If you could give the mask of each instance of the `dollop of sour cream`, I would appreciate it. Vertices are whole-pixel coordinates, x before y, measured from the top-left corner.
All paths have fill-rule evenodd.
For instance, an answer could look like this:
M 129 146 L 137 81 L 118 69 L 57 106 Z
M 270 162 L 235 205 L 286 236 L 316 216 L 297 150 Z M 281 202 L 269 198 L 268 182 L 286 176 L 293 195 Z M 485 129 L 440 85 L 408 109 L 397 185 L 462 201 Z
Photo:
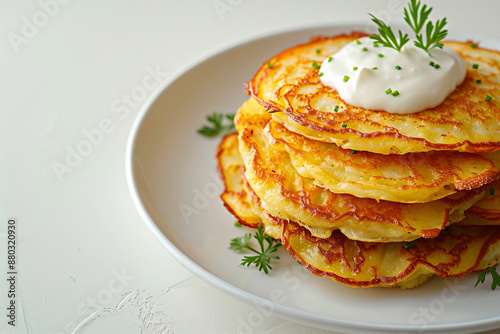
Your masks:
M 431 49 L 429 54 L 424 50 L 415 46 L 411 41 L 405 44 L 400 51 L 380 45 L 368 37 L 364 37 L 350 43 L 323 61 L 320 70 L 320 79 L 323 84 L 337 90 L 341 98 L 348 104 L 366 109 L 379 110 L 400 114 L 412 114 L 438 105 L 465 80 L 466 72 L 464 62 L 458 54 L 447 47 Z

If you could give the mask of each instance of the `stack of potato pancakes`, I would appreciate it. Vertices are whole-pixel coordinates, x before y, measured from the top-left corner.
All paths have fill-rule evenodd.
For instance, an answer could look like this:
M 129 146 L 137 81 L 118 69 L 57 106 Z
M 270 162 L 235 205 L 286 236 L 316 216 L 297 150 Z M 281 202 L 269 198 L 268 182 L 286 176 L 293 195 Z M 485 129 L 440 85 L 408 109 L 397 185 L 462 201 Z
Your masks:
M 234 119 L 238 133 L 227 135 L 219 146 L 217 156 L 226 189 L 222 196 L 226 206 L 238 219 L 241 224 L 251 227 L 264 226 L 267 234 L 281 241 L 288 252 L 314 274 L 354 287 L 416 287 L 435 275 L 445 278 L 459 277 L 498 264 L 500 256 L 500 106 L 500 52 L 483 49 L 471 43 L 443 42 L 463 58 L 467 71 L 466 80 L 437 107 L 412 114 L 404 115 L 364 109 L 346 104 L 334 89 L 324 86 L 319 79 L 319 65 L 343 46 L 365 35 L 353 33 L 329 38 L 319 37 L 285 51 L 264 63 L 246 87 L 251 98 L 240 107 Z

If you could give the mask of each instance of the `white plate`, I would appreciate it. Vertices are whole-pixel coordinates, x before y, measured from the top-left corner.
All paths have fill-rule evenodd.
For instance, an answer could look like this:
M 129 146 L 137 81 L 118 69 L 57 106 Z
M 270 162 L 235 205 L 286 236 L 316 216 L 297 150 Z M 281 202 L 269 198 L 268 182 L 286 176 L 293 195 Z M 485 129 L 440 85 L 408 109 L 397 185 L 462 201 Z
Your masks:
M 232 113 L 247 99 L 243 86 L 267 59 L 286 48 L 305 42 L 313 35 L 334 35 L 364 26 L 348 24 L 302 29 L 276 33 L 229 46 L 208 55 L 186 67 L 168 80 L 141 112 L 133 128 L 127 151 L 127 177 L 134 200 L 142 216 L 156 237 L 175 258 L 196 275 L 210 284 L 238 298 L 256 306 L 261 317 L 273 314 L 297 322 L 316 327 L 353 333 L 402 333 L 406 332 L 463 333 L 499 328 L 498 291 L 492 292 L 488 283 L 474 288 L 477 274 L 473 274 L 463 280 L 447 280 L 433 279 L 417 289 L 405 291 L 398 289 L 354 289 L 309 274 L 281 248 L 280 252 L 281 260 L 274 263 L 270 274 L 266 275 L 256 269 L 239 266 L 241 256 L 227 249 L 230 239 L 247 231 L 233 226 L 234 218 L 227 212 L 219 198 L 222 188 L 216 173 L 215 149 L 220 139 L 207 139 L 195 132 L 205 121 L 206 115 L 215 112 Z

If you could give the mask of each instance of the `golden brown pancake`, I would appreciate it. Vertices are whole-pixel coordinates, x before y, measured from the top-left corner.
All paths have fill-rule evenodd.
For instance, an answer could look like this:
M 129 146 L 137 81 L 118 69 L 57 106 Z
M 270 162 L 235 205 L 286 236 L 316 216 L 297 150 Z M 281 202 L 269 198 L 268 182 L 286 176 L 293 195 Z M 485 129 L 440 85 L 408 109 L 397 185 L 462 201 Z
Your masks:
M 271 120 L 265 134 L 272 145 L 272 149 L 287 152 L 294 167 L 301 176 L 313 179 L 315 184 L 336 193 L 350 194 L 358 197 L 409 203 L 419 203 L 431 201 L 446 197 L 458 191 L 475 189 L 500 178 L 500 151 L 489 154 L 495 161 L 486 158 L 479 154 L 450 151 L 440 152 L 434 151 L 401 155 L 383 155 L 369 152 L 345 150 L 332 143 L 327 143 L 316 141 L 290 131 L 280 123 Z M 249 108 L 264 108 L 252 99 L 249 103 Z
M 293 222 L 280 219 L 265 212 L 260 206 L 258 198 L 251 192 L 246 191 L 244 176 L 242 175 L 243 165 L 237 146 L 237 134 L 231 134 L 224 138 L 217 151 L 219 167 L 225 186 L 225 191 L 222 196 L 225 204 L 241 223 L 255 227 L 254 221 L 264 225 L 267 233 L 276 239 L 281 240 L 288 252 L 293 256 L 315 275 L 329 277 L 335 281 L 355 287 L 392 287 L 411 288 L 419 285 L 435 275 L 445 278 L 460 277 L 473 271 L 477 271 L 497 264 L 500 253 L 500 226 L 482 227 L 467 227 L 451 226 L 434 239 L 418 239 L 413 247 L 405 248 L 402 243 L 370 243 L 350 240 L 336 230 L 329 238 L 324 239 L 313 237 L 308 230 Z M 252 221 L 247 224 L 246 219 Z
M 305 266 L 309 271 L 316 275 L 330 278 L 337 282 L 356 287 L 392 287 L 397 286 L 406 289 L 416 287 L 435 275 L 445 278 L 459 278 L 473 271 L 483 270 L 488 266 L 494 266 L 498 264 L 500 256 L 500 226 L 463 226 L 453 225 L 449 227 L 434 239 L 420 239 L 415 241 L 415 245 L 407 248 L 401 243 L 370 243 L 350 240 L 337 230 L 327 239 L 313 238 L 308 230 L 292 222 L 282 221 L 283 227 L 281 241 L 289 253 Z
M 272 114 L 273 118 L 292 131 L 316 140 L 336 144 L 342 148 L 385 154 L 401 154 L 417 152 L 453 150 L 464 152 L 492 152 L 500 149 L 500 52 L 477 47 L 472 48 L 470 43 L 452 42 L 443 42 L 446 46 L 457 52 L 464 60 L 467 71 L 465 81 L 438 106 L 410 115 L 401 115 L 355 107 L 347 104 L 340 98 L 337 91 L 320 83 L 318 70 L 312 66 L 314 62 L 318 64 L 345 45 L 365 35 L 356 32 L 350 35 L 315 38 L 311 42 L 293 47 L 265 62 L 251 81 L 247 83 L 247 91 Z M 485 101 L 487 95 L 493 97 L 492 101 Z M 478 64 L 478 69 L 473 69 L 473 64 Z M 339 106 L 339 111 L 335 112 L 335 106 Z
M 419 285 L 434 275 L 444 278 L 461 277 L 471 272 L 497 265 L 500 257 L 500 188 L 500 123 L 500 52 L 471 47 L 470 43 L 446 42 L 447 46 L 457 52 L 465 61 L 467 72 L 466 80 L 438 106 L 415 114 L 402 115 L 353 107 L 343 102 L 336 91 L 321 84 L 314 61 L 318 64 L 346 44 L 364 35 L 356 33 L 328 38 L 315 38 L 309 43 L 292 48 L 265 62 L 246 88 L 253 97 L 240 108 L 234 120 L 239 133 L 226 136 L 218 148 L 217 157 L 225 188 L 222 198 L 226 206 L 242 224 L 254 228 L 261 224 L 272 237 L 281 241 L 289 253 L 314 274 L 354 287 L 392 287 L 411 288 Z M 403 241 L 414 241 L 414 245 L 407 248 Z M 492 101 L 485 101 L 486 95 L 492 96 Z
M 446 198 L 426 203 L 401 203 L 360 198 L 347 194 L 337 194 L 315 184 L 313 179 L 300 176 L 295 169 L 287 152 L 275 150 L 265 134 L 269 129 L 270 116 L 260 108 L 249 108 L 250 102 L 246 102 L 239 110 L 235 118 L 235 122 L 239 135 L 239 150 L 244 162 L 246 179 L 261 202 L 261 206 L 270 214 L 277 217 L 294 221 L 306 227 L 317 237 L 327 238 L 333 230 L 340 229 L 349 239 L 376 242 L 410 241 L 421 237 L 430 238 L 437 236 L 442 229 L 465 218 L 464 212 L 484 195 L 483 189 L 459 192 Z
M 264 225 L 266 233 L 279 241 L 281 236 L 281 227 L 269 222 L 266 218 L 270 216 L 261 208 L 260 200 L 249 186 L 245 179 L 243 161 L 238 149 L 238 133 L 232 133 L 225 136 L 217 149 L 217 154 L 218 170 L 224 184 L 225 189 L 221 197 L 226 207 L 237 219 L 240 224 L 253 228 L 257 228 L 259 224 Z
M 257 228 L 262 219 L 254 213 L 255 207 L 251 206 L 252 202 L 247 198 L 247 194 L 244 189 L 242 180 L 243 174 L 243 162 L 238 150 L 238 136 L 235 132 L 224 137 L 217 150 L 217 157 L 219 173 L 225 185 L 225 190 L 221 197 L 227 209 L 237 217 L 240 224 L 253 228 Z
M 486 191 L 486 195 L 473 206 L 465 212 L 467 218 L 460 225 L 500 225 L 500 182 L 496 182 L 491 184 Z

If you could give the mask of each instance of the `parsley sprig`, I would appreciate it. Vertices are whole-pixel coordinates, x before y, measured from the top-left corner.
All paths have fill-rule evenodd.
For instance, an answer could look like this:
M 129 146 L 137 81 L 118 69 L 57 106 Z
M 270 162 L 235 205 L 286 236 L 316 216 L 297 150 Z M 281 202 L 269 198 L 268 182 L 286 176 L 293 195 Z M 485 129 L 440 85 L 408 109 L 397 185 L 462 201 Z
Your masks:
M 432 10 L 432 7 L 428 9 L 425 3 L 420 11 L 420 1 L 411 0 L 409 4 L 409 8 L 404 8 L 404 19 L 410 26 L 417 35 L 420 32 L 429 16 Z
M 441 48 L 444 46 L 440 43 L 447 35 L 448 31 L 443 28 L 447 25 L 446 17 L 441 20 L 437 20 L 435 25 L 432 21 L 428 21 L 429 16 L 432 11 L 432 7 L 428 8 L 425 4 L 421 7 L 421 0 L 409 0 L 408 8 L 404 8 L 404 19 L 415 33 L 416 41 L 414 41 L 415 46 L 425 50 L 428 54 L 431 49 L 436 47 Z M 390 47 L 400 51 L 404 44 L 409 41 L 408 35 L 402 33 L 399 29 L 399 43 L 391 28 L 382 21 L 376 18 L 374 15 L 370 14 L 373 22 L 377 24 L 380 36 L 375 35 L 370 37 L 386 47 Z M 425 36 L 421 32 L 425 25 Z
M 490 272 L 493 280 L 491 288 L 493 290 L 495 290 L 497 286 L 500 286 L 500 275 L 496 272 L 496 268 L 488 266 L 485 270 L 480 273 L 477 282 L 476 281 L 475 287 L 480 283 L 484 283 L 485 281 L 486 275 L 488 271 Z
M 211 124 L 205 125 L 196 131 L 200 134 L 211 137 L 219 135 L 219 134 L 233 130 L 235 128 L 234 124 L 234 120 L 235 114 L 228 114 L 222 115 L 224 114 L 214 112 L 212 115 L 207 115 L 207 121 Z M 228 120 L 231 122 L 228 124 L 224 124 L 224 120 Z
M 409 41 L 408 34 L 404 34 L 398 29 L 399 37 L 399 43 L 391 27 L 387 26 L 384 22 L 375 17 L 374 15 L 370 14 L 373 22 L 379 26 L 378 30 L 381 36 L 374 35 L 369 38 L 376 40 L 374 41 L 386 47 L 394 48 L 398 51 L 401 51 L 401 48 Z
M 229 249 L 236 251 L 243 249 L 247 249 L 257 254 L 254 256 L 244 256 L 242 260 L 241 265 L 249 266 L 254 263 L 259 269 L 259 271 L 263 270 L 267 274 L 272 268 L 270 264 L 271 258 L 276 259 L 280 257 L 276 255 L 271 255 L 281 246 L 280 242 L 265 234 L 264 229 L 260 224 L 253 236 L 258 242 L 260 247 L 260 251 L 255 249 L 248 244 L 252 237 L 250 233 L 245 234 L 244 236 L 231 239 L 230 245 Z M 267 247 L 264 246 L 264 241 L 267 241 Z
M 447 23 L 444 17 L 442 21 L 438 20 L 435 27 L 431 21 L 428 22 L 426 29 L 426 42 L 424 43 L 423 39 L 422 34 L 417 35 L 417 41 L 415 41 L 415 45 L 423 49 L 428 53 L 430 49 L 437 47 L 439 48 L 443 48 L 443 44 L 439 42 L 447 36 L 448 31 L 443 29 Z

